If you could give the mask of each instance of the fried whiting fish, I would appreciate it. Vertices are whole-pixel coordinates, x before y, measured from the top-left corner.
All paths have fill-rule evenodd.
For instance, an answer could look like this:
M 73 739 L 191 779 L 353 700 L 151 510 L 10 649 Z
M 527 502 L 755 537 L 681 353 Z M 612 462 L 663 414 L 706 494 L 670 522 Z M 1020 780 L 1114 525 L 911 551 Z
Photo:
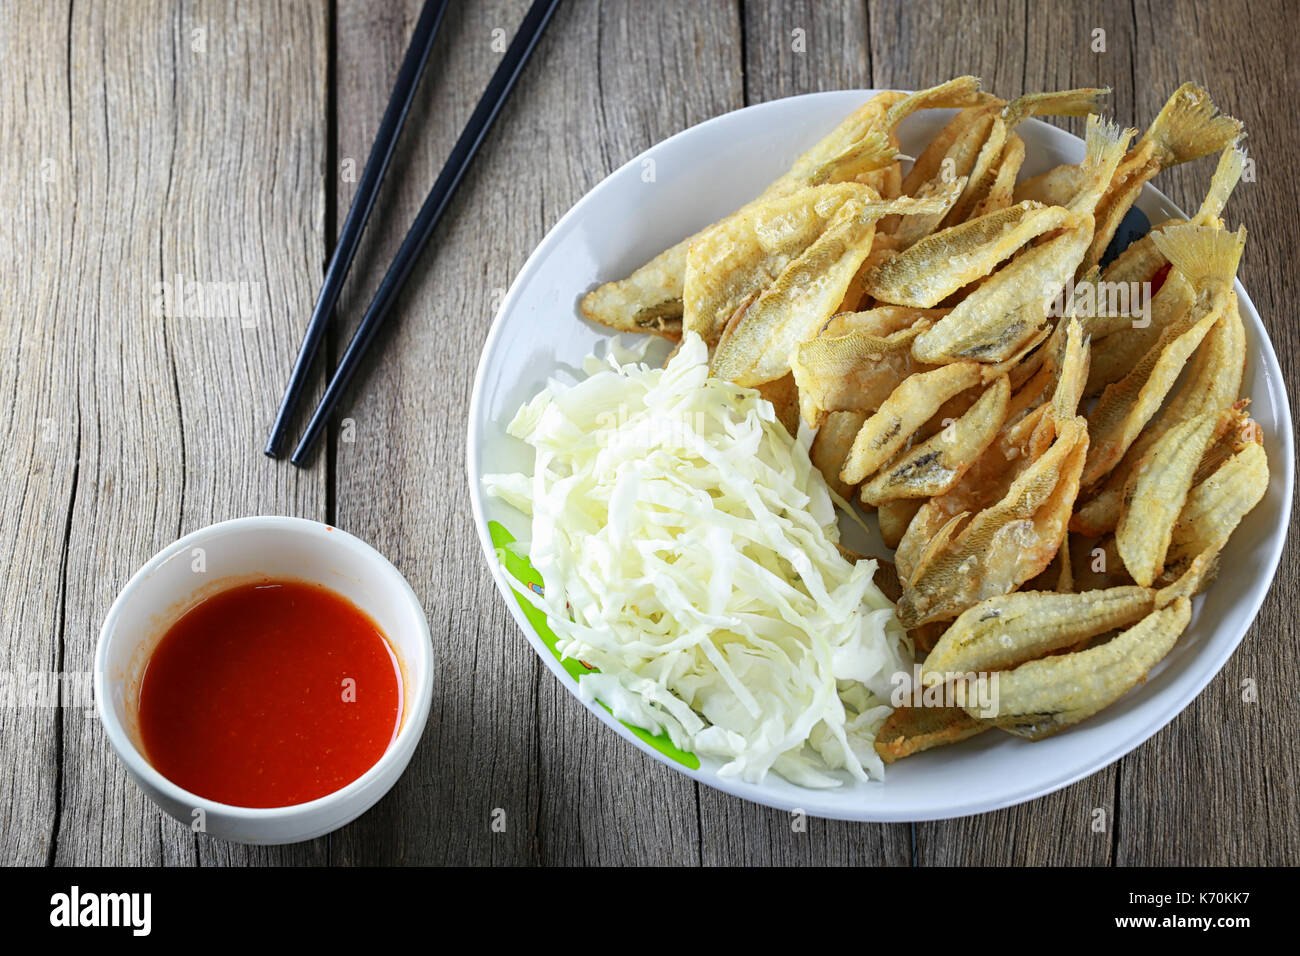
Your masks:
M 877 734 L 875 749 L 888 762 L 994 728 L 1035 740 L 1087 718 L 1133 687 L 1168 651 L 1190 619 L 1190 600 L 1212 582 L 1225 542 L 1266 493 L 1270 474 L 1259 432 L 1241 395 L 1247 337 L 1232 286 L 1246 233 L 1225 233 L 1221 215 L 1246 166 L 1241 127 L 1192 83 L 1179 87 L 1142 137 L 1090 115 L 1083 161 L 1016 183 L 1027 154 L 1016 128 L 1027 116 L 1095 114 L 1101 89 L 1029 94 L 1009 102 L 981 92 L 974 78 L 962 77 L 925 91 L 876 95 L 809 150 L 753 202 L 582 301 L 587 316 L 618 328 L 678 337 L 684 328 L 698 332 L 712 348 L 712 374 L 759 390 L 793 434 L 802 420 L 816 432 L 808 455 L 838 497 L 875 513 L 882 539 L 896 554 L 876 569 L 917 652 L 927 653 L 922 680 L 930 690 L 965 690 L 966 700 L 987 698 L 962 674 L 999 672 L 1001 709 L 993 716 L 971 706 L 897 708 Z M 1196 216 L 1160 222 L 1101 271 L 1099 258 L 1146 183 L 1161 170 L 1213 152 L 1219 161 Z M 899 154 L 898 124 L 920 109 L 958 110 L 905 173 Z M 1139 303 L 1115 292 L 1144 285 L 1159 290 Z
M 873 200 L 853 197 L 842 203 L 814 241 L 775 275 L 762 291 L 738 304 L 727 322 L 713 352 L 712 367 L 714 375 L 742 385 L 759 385 L 790 373 L 792 354 L 800 343 L 814 336 L 833 314 L 844 297 L 848 285 L 869 252 L 876 221 L 889 212 L 937 207 L 942 200 L 904 197 L 890 200 Z M 713 250 L 713 242 L 704 238 L 691 251 L 688 269 L 685 328 L 692 329 L 698 276 L 701 297 L 712 302 L 711 290 L 718 285 L 734 287 L 730 272 L 724 267 L 712 272 L 696 265 L 698 259 L 723 258 L 732 262 L 738 243 L 729 237 L 716 243 L 722 249 L 715 258 L 703 249 Z M 811 191 L 844 188 L 832 186 L 807 189 L 779 202 L 792 204 Z M 734 270 L 749 275 L 755 264 L 749 259 Z M 703 313 L 703 323 L 721 313 Z M 759 274 L 768 271 L 760 264 Z
M 961 363 L 942 367 L 910 376 L 895 389 L 881 406 L 864 424 L 855 440 L 841 475 L 844 481 L 856 484 L 872 474 L 901 449 L 912 434 L 931 418 L 943 402 L 980 382 L 981 374 L 977 363 Z
M 1147 182 L 1162 170 L 1223 150 L 1237 142 L 1243 134 L 1243 126 L 1240 121 L 1219 112 L 1206 91 L 1191 83 L 1186 83 L 1175 92 L 1141 140 L 1117 170 L 1109 188 L 1098 204 L 1094 238 L 1080 269 L 1084 270 L 1099 263 L 1117 228 Z
M 938 433 L 891 460 L 862 488 L 861 497 L 864 502 L 877 506 L 896 498 L 927 498 L 950 490 L 996 436 L 1005 418 L 1011 390 L 1006 375 L 994 381 L 968 410 Z
M 927 236 L 903 251 L 885 258 L 862 277 L 866 293 L 881 301 L 920 308 L 932 308 L 963 287 L 991 273 L 995 267 L 1037 237 L 1064 228 L 1072 219 L 1072 213 L 1062 206 L 1047 206 L 1027 201 Z
M 1154 608 L 1154 592 L 1146 588 L 1130 586 L 1068 594 L 1026 591 L 990 598 L 963 612 L 945 632 L 923 664 L 922 681 L 928 685 L 943 682 L 948 674 L 1009 669 L 1048 653 L 1077 645 L 1082 639 L 1094 637 L 1137 622 Z
M 896 613 L 904 627 L 953 618 L 980 600 L 1007 593 L 1040 573 L 1050 562 L 1060 546 L 1077 491 L 1089 440 L 1085 421 L 1080 417 L 1064 424 L 1051 448 L 1015 479 L 1003 500 L 971 518 L 959 532 L 952 521 L 940 531 L 919 559 L 917 568 L 908 580 Z
M 1083 89 L 1025 95 L 1010 103 L 997 100 L 983 106 L 969 108 L 956 115 L 916 161 L 901 187 L 906 195 L 922 196 L 949 183 L 960 182 L 960 193 L 953 200 L 952 208 L 939 213 L 908 216 L 882 223 L 881 230 L 893 236 L 897 249 L 904 249 L 933 232 L 939 225 L 948 226 L 1011 206 L 1011 197 L 1024 153 L 1024 143 L 1014 132 L 1014 128 L 1031 115 L 1083 115 L 1097 111 L 1100 99 L 1110 91 L 1102 89 Z
M 886 764 L 936 747 L 959 742 L 990 729 L 991 725 L 970 716 L 960 707 L 922 707 L 897 707 L 877 732 L 873 747 Z
M 1234 294 L 1222 320 L 1216 323 L 1196 352 L 1189 366 L 1187 378 L 1157 421 L 1143 431 L 1096 493 L 1080 507 L 1071 523 L 1071 529 L 1095 536 L 1114 530 L 1119 518 L 1123 492 L 1134 469 L 1156 440 L 1176 424 L 1209 410 L 1224 410 L 1223 431 L 1237 428 L 1244 411 L 1235 400 L 1240 391 L 1245 361 L 1245 332 Z
M 875 202 L 879 198 L 874 189 L 854 182 L 812 187 L 770 201 L 754 203 L 705 232 L 691 247 L 684 282 L 684 329 L 698 333 L 707 344 L 714 345 L 732 315 L 749 304 L 825 233 L 833 221 L 841 224 L 840 211 L 850 201 L 861 203 Z
M 1183 224 L 1186 220 L 1172 219 L 1154 226 L 1148 234 L 1130 243 L 1106 268 L 1102 279 L 1110 283 L 1150 282 L 1168 261 L 1155 245 L 1154 236 L 1170 227 Z M 1244 168 L 1246 152 L 1234 144 L 1223 151 L 1211 181 L 1211 185 L 1196 215 L 1189 221 L 1193 224 L 1221 228 L 1223 224 L 1219 218 L 1230 196 L 1240 179 Z
M 987 103 L 992 97 L 979 92 L 979 80 L 968 75 L 913 94 L 884 92 L 871 99 L 797 160 L 789 171 L 772 183 L 754 202 L 768 202 L 810 186 L 869 179 L 870 174 L 897 163 L 897 150 L 891 143 L 899 123 L 920 109 L 964 107 Z M 650 332 L 674 338 L 680 336 L 687 261 L 691 245 L 704 234 L 703 230 L 677 243 L 622 280 L 606 283 L 584 296 L 580 310 L 589 319 L 621 331 Z
M 1195 557 L 1208 551 L 1217 552 L 1241 521 L 1261 500 L 1267 489 L 1269 478 L 1267 457 L 1261 444 L 1252 440 L 1191 490 L 1175 523 L 1165 564 L 1165 576 L 1181 575 Z
M 1116 170 L 1106 194 L 1098 204 L 1097 238 L 1102 252 L 1113 236 L 1114 229 L 1146 183 L 1161 170 L 1222 150 L 1235 143 L 1242 136 L 1242 123 L 1218 112 L 1206 91 L 1191 83 L 1185 83 L 1171 96 L 1147 131 Z M 1050 205 L 1063 203 L 1076 194 L 1084 174 L 1080 166 L 1062 165 L 1019 184 L 1014 193 L 1015 201 L 1031 200 Z M 1095 264 L 1099 255 L 1087 264 Z
M 1230 305 L 1232 285 L 1245 241 L 1245 227 L 1234 233 L 1188 224 L 1171 228 L 1156 237 L 1157 246 L 1192 285 L 1198 295 L 1189 313 L 1165 329 L 1158 340 L 1123 379 L 1107 387 L 1088 419 L 1094 443 L 1082 478 L 1085 488 L 1094 486 L 1112 470 L 1162 403 L 1186 361 Z
M 932 364 L 958 360 L 1000 361 L 1012 354 L 1043 325 L 1051 305 L 1072 278 L 1093 234 L 1093 210 L 1136 130 L 1123 130 L 1090 116 L 1087 135 L 1087 154 L 1079 189 L 1066 208 L 1066 218 L 1059 223 L 1060 232 L 1019 253 L 1010 263 L 983 282 L 946 316 L 914 341 L 913 353 L 916 360 Z M 930 238 L 939 239 L 944 232 Z
M 989 721 L 1001 729 L 1032 740 L 1043 739 L 1100 711 L 1144 679 L 1151 668 L 1167 654 L 1190 620 L 1190 602 L 1184 596 L 1163 609 L 1153 611 L 1131 627 L 1103 645 L 1084 651 L 1030 661 L 1000 675 L 997 690 L 998 714 Z M 967 699 L 990 699 L 987 689 L 984 697 L 968 693 Z M 988 676 L 977 680 L 987 682 Z
M 864 313 L 849 313 L 833 318 L 823 333 L 798 345 L 791 362 L 795 379 L 799 387 L 803 419 L 812 427 L 818 427 L 829 413 L 837 411 L 875 412 L 901 382 L 913 373 L 924 369 L 912 360 L 911 342 L 939 316 L 947 313 L 943 310 L 916 310 L 891 307 Z M 898 326 L 879 320 L 887 317 L 899 319 Z M 845 330 L 844 326 L 856 319 L 859 326 Z
M 977 206 L 988 197 L 1003 161 L 1005 149 L 1019 124 L 1032 116 L 1081 116 L 1095 114 L 1100 108 L 1100 102 L 1111 90 L 1103 88 L 1087 88 L 1024 95 L 1007 104 L 994 116 L 987 135 L 969 172 L 967 186 L 942 225 L 951 226 L 968 219 Z M 1012 184 L 1019 167 L 1010 176 Z M 1023 159 L 1023 142 L 1019 152 Z
M 1218 411 L 1209 411 L 1179 423 L 1162 435 L 1136 465 L 1123 492 L 1123 505 L 1115 531 L 1117 550 L 1127 569 L 1139 585 L 1150 587 L 1162 571 L 1174 524 L 1190 490 L 1195 472 L 1203 454 L 1212 441 L 1219 416 Z

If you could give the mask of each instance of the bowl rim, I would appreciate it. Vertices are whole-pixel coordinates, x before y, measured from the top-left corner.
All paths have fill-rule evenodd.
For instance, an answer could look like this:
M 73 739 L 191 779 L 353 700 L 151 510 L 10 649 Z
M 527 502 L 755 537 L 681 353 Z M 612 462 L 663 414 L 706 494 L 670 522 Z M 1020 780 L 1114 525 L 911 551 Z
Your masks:
M 431 708 L 435 657 L 427 615 L 405 576 L 378 550 L 358 537 L 334 525 L 300 517 L 277 515 L 254 515 L 225 520 L 194 530 L 161 549 L 136 571 L 118 593 L 101 627 L 95 654 L 94 695 L 97 713 L 111 746 L 130 772 L 143 781 L 147 794 L 152 787 L 168 799 L 232 821 L 266 823 L 291 820 L 330 809 L 381 783 L 389 768 L 417 745 Z M 228 804 L 195 794 L 165 777 L 134 744 L 110 703 L 107 669 L 108 650 L 121 614 L 147 579 L 169 559 L 220 532 L 239 532 L 268 529 L 275 532 L 306 534 L 350 548 L 379 574 L 392 579 L 413 612 L 418 626 L 417 657 L 405 670 L 420 675 L 414 687 L 403 686 L 403 693 L 411 703 L 409 717 L 377 761 L 360 776 L 339 789 L 310 801 L 278 807 L 257 808 Z
M 789 109 L 792 102 L 826 99 L 870 98 L 885 89 L 852 89 L 822 91 L 775 99 L 718 114 L 656 142 L 610 172 L 583 194 L 545 234 L 517 272 L 494 316 L 477 364 L 467 417 L 466 466 L 473 522 L 491 575 L 517 626 L 547 667 L 580 704 L 640 752 L 708 787 L 759 805 L 826 818 L 860 822 L 914 822 L 959 818 L 995 811 L 1047 796 L 1102 770 L 1142 745 L 1181 714 L 1221 671 L 1252 626 L 1271 587 L 1289 535 L 1289 523 L 1274 537 L 1264 562 L 1267 572 L 1249 600 L 1246 624 L 1231 642 L 1206 659 L 1204 677 L 1173 697 L 1161 716 L 1114 742 L 1077 769 L 1061 774 L 1046 783 L 1036 782 L 995 797 L 968 801 L 953 799 L 951 809 L 925 807 L 916 811 L 876 806 L 864 798 L 860 812 L 806 811 L 799 800 L 764 790 L 765 785 L 731 780 L 704 766 L 694 770 L 646 744 L 603 708 L 582 698 L 554 654 L 547 649 L 524 616 L 493 545 L 475 465 L 484 441 L 480 421 L 490 358 L 505 330 L 505 316 L 516 307 L 516 300 L 560 240 L 613 180 L 639 165 L 654 152 L 741 114 Z M 1283 451 L 1279 462 L 1270 461 L 1270 469 L 1283 476 L 1281 514 L 1284 519 L 1292 513 L 1295 457 L 1290 397 L 1270 334 L 1239 278 L 1233 286 L 1243 307 L 1260 329 L 1259 346 L 1266 365 L 1278 371 L 1277 388 L 1273 388 L 1285 426 L 1275 436 Z M 1147 182 L 1139 198 L 1151 197 L 1185 219 L 1188 215 L 1161 191 Z M 1031 117 L 1022 124 L 1043 127 L 1082 146 L 1084 141 L 1066 130 Z M 806 790 L 810 802 L 816 802 L 817 790 Z M 574 289 L 575 298 L 586 290 Z

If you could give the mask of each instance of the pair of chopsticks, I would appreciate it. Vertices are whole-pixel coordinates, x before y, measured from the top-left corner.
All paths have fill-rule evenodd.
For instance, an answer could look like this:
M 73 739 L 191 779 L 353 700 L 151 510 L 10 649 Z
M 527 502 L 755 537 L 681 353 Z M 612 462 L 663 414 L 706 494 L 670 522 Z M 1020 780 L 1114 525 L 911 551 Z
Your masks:
M 560 0 L 537 0 L 532 4 L 438 176 L 374 296 L 289 461 L 302 467 L 326 426 L 329 417 L 386 319 L 411 271 L 542 34 Z M 278 459 L 291 418 L 298 403 L 386 171 L 449 0 L 426 0 L 401 66 L 386 110 L 336 247 L 325 272 L 323 284 L 285 390 L 264 454 Z

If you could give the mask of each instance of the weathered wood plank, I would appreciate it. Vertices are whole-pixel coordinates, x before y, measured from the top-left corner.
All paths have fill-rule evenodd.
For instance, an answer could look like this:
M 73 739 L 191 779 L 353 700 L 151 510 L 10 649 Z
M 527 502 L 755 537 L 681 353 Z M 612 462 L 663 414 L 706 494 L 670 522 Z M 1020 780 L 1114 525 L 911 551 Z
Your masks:
M 517 631 L 481 562 L 463 477 L 465 412 L 479 350 L 496 306 L 510 279 L 550 225 L 613 165 L 679 128 L 719 110 L 680 91 L 701 87 L 693 75 L 665 90 L 665 71 L 691 71 L 698 42 L 714 42 L 707 30 L 692 38 L 672 33 L 673 16 L 633 24 L 629 8 L 573 3 L 562 6 L 439 229 L 402 304 L 403 317 L 343 414 L 355 420 L 354 442 L 337 444 L 338 523 L 383 548 L 411 579 L 430 616 L 441 671 L 432 721 L 411 769 L 380 808 L 334 838 L 336 859 L 354 861 L 403 860 L 449 862 L 576 862 L 593 857 L 662 862 L 696 858 L 694 787 L 605 732 L 550 676 Z M 359 263 L 374 263 L 375 275 L 355 278 L 346 301 L 350 314 L 359 312 L 500 56 L 492 31 L 508 40 L 526 7 L 517 1 L 450 11 L 416 111 L 428 121 L 414 125 L 395 163 Z M 339 12 L 339 155 L 363 162 L 417 3 L 407 3 L 404 24 L 369 20 L 364 4 L 343 3 Z M 663 801 L 662 831 L 639 835 L 632 796 L 648 789 Z M 391 835 L 398 819 L 409 831 L 401 850 Z M 495 810 L 505 811 L 505 833 L 490 828 Z M 351 183 L 341 183 L 340 210 L 351 200 Z M 383 51 L 386 68 L 375 69 L 375 47 Z M 572 751 L 554 742 L 581 741 Z
M 1052 1 L 1030 9 L 1023 61 L 1023 86 L 1011 93 L 1090 87 L 1110 88 L 1104 113 L 1117 121 L 1133 126 L 1141 126 L 1146 117 L 1137 113 L 1133 85 L 1135 63 L 1138 56 L 1138 39 L 1132 24 L 1131 10 L 1127 5 L 1096 0 L 1081 2 Z M 1086 124 L 1085 118 L 1047 118 L 1050 123 L 1082 137 Z
M 0 631 L 0 674 L 4 687 L 0 708 L 0 860 L 3 864 L 44 864 L 51 853 L 58 798 L 61 714 L 26 695 L 31 686 L 58 673 L 65 598 L 63 559 L 69 507 L 76 484 L 79 427 L 72 362 L 77 336 L 75 325 L 57 319 L 70 308 L 71 243 L 75 228 L 73 162 L 70 144 L 67 43 L 68 11 L 63 6 L 6 2 L 0 12 L 8 27 L 0 32 L 0 126 L 12 182 L 0 192 L 0 257 L 10 266 L 0 271 L 0 395 L 9 411 L 0 425 L 0 604 L 4 609 Z
M 69 265 L 50 278 L 76 276 L 75 294 L 51 320 L 67 328 L 77 391 L 65 413 L 80 423 L 80 461 L 67 542 L 65 670 L 90 670 L 99 625 L 119 587 L 152 553 L 186 531 L 235 515 L 276 512 L 324 517 L 324 484 L 321 474 L 300 473 L 262 458 L 260 449 L 322 269 L 325 4 L 158 3 L 146 5 L 76 5 L 72 11 L 70 196 L 77 202 Z M 212 841 L 165 817 L 126 777 L 95 722 L 65 717 L 57 863 L 324 862 L 325 841 L 260 851 Z M 229 299 L 227 283 L 245 283 L 245 303 Z M 162 282 L 186 287 L 168 303 Z M 203 303 L 189 293 L 201 287 Z
M 870 28 L 866 3 L 821 3 L 810 0 L 777 3 L 771 0 L 745 0 L 744 7 L 746 104 L 751 104 L 824 90 L 871 88 L 872 84 Z
M 397 786 L 372 812 L 331 837 L 333 860 L 348 863 L 520 863 L 531 859 L 535 808 L 534 666 L 526 647 L 507 643 L 511 621 L 489 580 L 473 583 L 480 559 L 464 489 L 464 413 L 477 352 L 477 330 L 465 318 L 488 310 L 485 280 L 497 269 L 473 221 L 490 204 L 500 235 L 509 210 L 491 201 L 472 171 L 403 295 L 397 327 L 384 334 L 379 360 L 372 362 L 340 414 L 351 421 L 337 438 L 337 524 L 376 545 L 405 573 L 429 614 L 438 666 L 432 711 L 423 743 Z M 446 15 L 415 105 L 342 299 L 341 314 L 350 335 L 499 57 L 491 48 L 494 28 L 508 40 L 520 13 L 517 4 L 453 5 Z M 346 2 L 337 4 L 337 159 L 361 172 L 420 6 L 418 2 L 384 5 Z M 355 178 L 332 169 L 341 224 L 355 189 Z M 504 811 L 505 832 L 492 832 L 493 811 Z M 494 143 L 488 142 L 475 164 L 480 170 L 489 162 Z M 527 96 L 527 75 L 512 96 Z M 523 207 L 533 216 L 538 203 L 530 196 Z
M 1173 723 L 1123 761 L 1119 785 L 1117 863 L 1136 865 L 1293 865 L 1300 857 L 1300 774 L 1295 757 L 1300 678 L 1300 660 L 1295 609 L 1300 598 L 1295 535 L 1291 535 L 1271 591 L 1255 623 L 1221 673 Z M 1235 4 L 1153 3 L 1137 0 L 1133 15 L 1143 51 L 1135 66 L 1140 117 L 1147 123 L 1178 84 L 1190 79 L 1204 84 L 1220 108 L 1244 121 L 1257 181 L 1239 185 L 1224 213 L 1229 228 L 1245 223 L 1249 237 L 1239 275 L 1270 333 L 1287 381 L 1300 381 L 1300 347 L 1292 326 L 1300 285 L 1292 258 L 1300 230 L 1300 201 L 1294 188 L 1300 165 L 1295 146 L 1294 91 L 1300 86 L 1293 7 L 1278 0 L 1241 7 Z M 1209 182 L 1214 160 L 1209 158 L 1161 173 L 1155 183 L 1185 210 L 1196 210 Z
M 870 0 L 868 7 L 871 59 L 876 87 L 913 90 L 932 86 L 960 75 L 971 74 L 981 77 L 984 89 L 1005 96 L 1019 92 L 1023 85 L 1026 42 L 1026 12 L 1023 4 L 1012 0 L 992 0 L 977 7 L 954 0 L 918 4 L 903 0 Z

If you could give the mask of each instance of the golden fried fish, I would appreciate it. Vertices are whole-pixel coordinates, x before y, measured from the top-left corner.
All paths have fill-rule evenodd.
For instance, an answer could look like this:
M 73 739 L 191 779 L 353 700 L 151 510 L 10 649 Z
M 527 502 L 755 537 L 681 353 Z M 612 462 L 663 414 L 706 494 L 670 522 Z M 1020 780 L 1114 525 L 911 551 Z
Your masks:
M 1168 263 L 1155 244 L 1154 235 L 1172 226 L 1182 224 L 1186 220 L 1172 219 L 1152 227 L 1148 234 L 1130 243 L 1106 268 L 1103 277 L 1106 282 L 1118 285 L 1152 281 L 1160 269 Z M 1196 215 L 1190 220 L 1193 224 L 1222 228 L 1220 216 L 1243 171 L 1246 154 L 1239 146 L 1233 145 L 1222 152 L 1208 191 Z
M 999 673 L 996 696 L 987 688 L 968 696 L 985 701 L 994 695 L 998 706 L 998 716 L 989 719 L 992 724 L 1015 735 L 1034 740 L 1042 739 L 1097 713 L 1145 679 L 1150 669 L 1170 651 L 1190 620 L 1190 601 L 1183 596 L 1161 610 L 1155 610 L 1111 640 L 1088 650 L 1029 661 L 1008 672 Z M 986 682 L 991 678 L 982 676 L 977 680 Z
M 910 345 L 939 312 L 932 310 L 906 310 L 891 308 L 891 312 L 910 312 L 909 323 L 882 335 L 872 329 L 884 326 L 871 312 L 857 315 L 871 316 L 870 325 L 836 333 L 831 330 L 835 318 L 819 336 L 799 344 L 791 361 L 794 377 L 799 386 L 803 417 L 811 427 L 819 427 L 827 414 L 835 411 L 874 412 L 904 379 L 925 367 L 913 362 Z
M 799 344 L 814 337 L 841 304 L 847 288 L 870 249 L 876 221 L 885 214 L 905 209 L 918 210 L 938 205 L 942 200 L 903 197 L 890 200 L 849 199 L 839 208 L 818 237 L 806 249 L 784 267 L 761 292 L 740 303 L 727 322 L 712 357 L 712 371 L 718 377 L 743 385 L 755 386 L 790 373 L 792 357 Z M 693 328 L 692 314 L 697 304 L 692 292 L 698 288 L 710 305 L 700 313 L 706 321 L 723 310 L 713 310 L 711 290 L 721 286 L 734 295 L 736 274 L 753 274 L 753 262 L 738 263 L 730 276 L 725 269 L 710 270 L 703 264 L 697 271 L 697 258 L 704 264 L 718 257 L 734 263 L 735 250 L 727 247 L 717 256 L 693 248 L 688 272 L 685 328 Z M 768 270 L 766 263 L 757 267 L 760 275 Z
M 1195 558 L 1209 550 L 1216 550 L 1231 534 L 1242 520 L 1262 499 L 1267 490 L 1269 479 L 1267 457 L 1262 445 L 1256 442 L 1249 442 L 1208 477 L 1191 489 L 1174 526 L 1164 568 L 1167 577 L 1181 575 Z
M 1126 567 L 1139 585 L 1150 587 L 1162 571 L 1174 524 L 1184 504 L 1201 457 L 1211 444 L 1220 414 L 1216 411 L 1208 411 L 1177 424 L 1160 436 L 1138 462 L 1128 480 L 1123 496 L 1123 504 L 1115 532 L 1117 548 Z
M 1096 231 L 1082 268 L 1099 263 L 1117 228 L 1146 183 L 1160 171 L 1230 147 L 1244 134 L 1241 121 L 1219 113 L 1206 91 L 1191 83 L 1185 83 L 1175 92 L 1146 133 L 1116 172 L 1108 191 L 1098 204 Z
M 1189 357 L 1230 305 L 1233 281 L 1245 241 L 1244 227 L 1235 233 L 1189 224 L 1172 227 L 1156 237 L 1157 247 L 1192 284 L 1198 295 L 1189 313 L 1166 328 L 1159 339 L 1124 378 L 1106 388 L 1088 419 L 1093 443 L 1083 477 L 1084 487 L 1092 488 L 1113 469 L 1164 400 Z
M 869 179 L 873 172 L 897 165 L 896 126 L 915 110 L 934 108 L 960 108 L 987 103 L 994 98 L 979 92 L 979 80 L 966 76 L 911 94 L 888 91 L 872 98 L 794 162 L 790 170 L 773 182 L 755 202 L 767 202 L 810 186 Z M 624 279 L 606 283 L 584 296 L 580 307 L 586 318 L 622 331 L 651 332 L 673 338 L 680 336 L 688 255 L 692 245 L 707 229 L 685 238 Z
M 922 707 L 897 707 L 876 733 L 874 748 L 883 761 L 888 764 L 923 751 L 959 742 L 990 729 L 991 725 L 971 717 L 959 707 Z
M 950 490 L 994 439 L 1004 422 L 1010 395 L 1008 376 L 1004 375 L 994 381 L 968 410 L 938 433 L 896 456 L 862 487 L 861 499 L 875 506 L 897 498 L 927 498 Z
M 928 686 L 946 681 L 948 675 L 968 672 L 1005 670 L 1057 650 L 1077 645 L 1081 641 L 1135 623 L 1153 610 L 1154 594 L 1147 588 L 1128 586 L 1070 594 L 1028 591 L 993 597 L 971 607 L 955 619 L 923 663 L 922 681 Z
M 959 363 L 912 375 L 899 384 L 877 411 L 867 419 L 855 440 L 841 475 L 844 481 L 857 484 L 872 474 L 903 448 L 909 437 L 928 421 L 943 402 L 980 382 L 980 369 L 976 363 Z
M 1072 212 L 1061 206 L 1046 207 L 1036 203 L 1022 203 L 929 235 L 902 251 L 883 257 L 877 265 L 862 277 L 866 292 L 881 302 L 923 308 L 933 307 L 960 289 L 990 274 L 998 265 L 1036 237 L 1059 230 L 1072 221 Z
M 1011 262 L 980 284 L 945 317 L 916 339 L 912 349 L 917 360 L 929 364 L 970 359 L 991 362 L 1006 360 L 1042 327 L 1050 309 L 1067 283 L 1071 281 L 1093 234 L 1093 207 L 1120 160 L 1132 132 L 1098 120 L 1095 116 L 1089 118 L 1084 179 L 1055 235 L 1015 255 Z M 938 232 L 931 239 L 946 235 Z
M 903 599 L 898 603 L 897 616 L 904 627 L 953 618 L 980 601 L 1011 591 L 1040 573 L 1051 561 L 1061 545 L 1077 491 L 1088 444 L 1087 425 L 1081 417 L 1065 423 L 1052 446 L 1017 477 L 1003 500 L 973 516 L 959 532 L 950 524 L 940 531 L 918 560 L 917 567 L 905 584 Z

